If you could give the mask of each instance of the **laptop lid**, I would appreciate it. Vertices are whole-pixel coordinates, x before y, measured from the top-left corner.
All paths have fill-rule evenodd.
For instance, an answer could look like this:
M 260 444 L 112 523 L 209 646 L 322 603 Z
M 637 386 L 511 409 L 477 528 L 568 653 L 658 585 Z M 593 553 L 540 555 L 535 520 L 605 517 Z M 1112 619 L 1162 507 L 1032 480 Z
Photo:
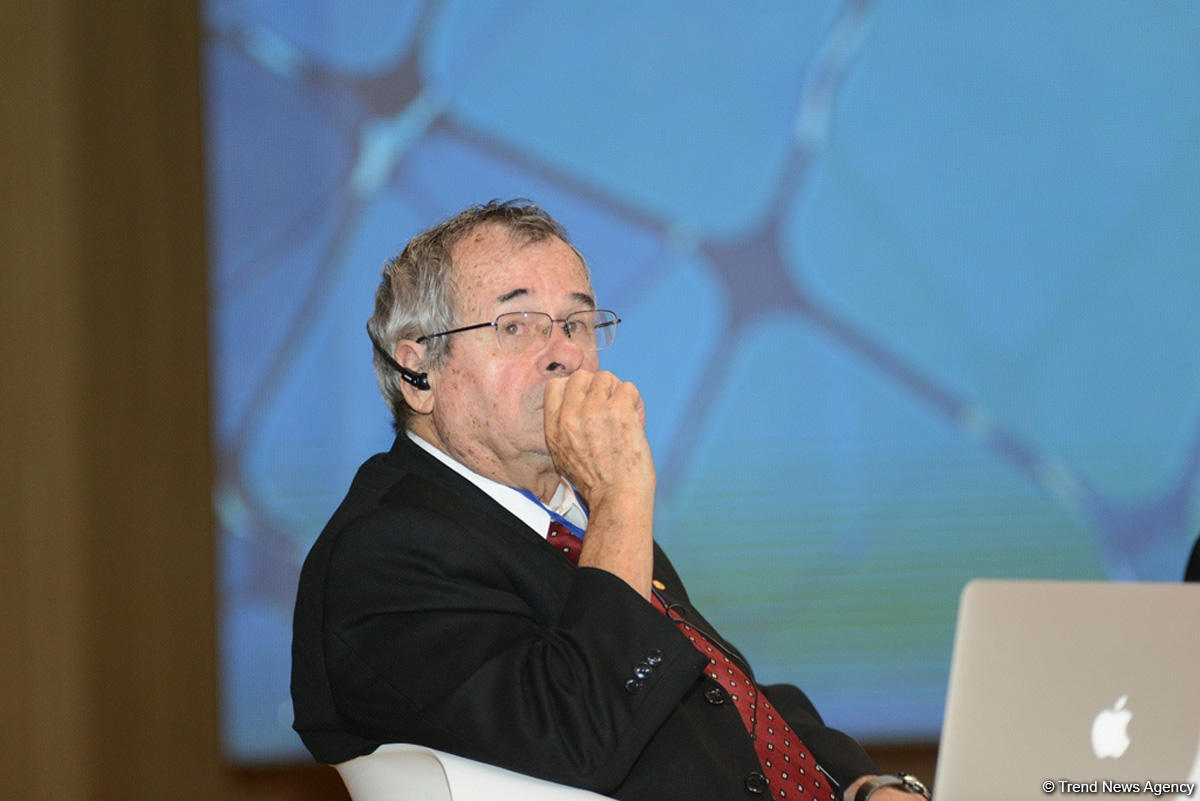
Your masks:
M 1186 785 L 1200 781 L 1200 585 L 1170 584 L 975 580 L 966 585 L 960 603 L 946 707 L 933 792 L 937 801 L 1014 801 L 1076 795 L 1101 798 L 1135 794 L 1151 799 L 1200 798 L 1200 788 Z

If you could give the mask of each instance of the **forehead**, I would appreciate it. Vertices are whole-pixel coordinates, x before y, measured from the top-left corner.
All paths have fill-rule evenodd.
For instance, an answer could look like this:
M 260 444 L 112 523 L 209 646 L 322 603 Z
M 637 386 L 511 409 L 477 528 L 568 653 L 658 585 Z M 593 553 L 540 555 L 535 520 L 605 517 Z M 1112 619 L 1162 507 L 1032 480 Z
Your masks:
M 469 232 L 452 249 L 453 276 L 459 312 L 486 312 L 504 303 L 503 298 L 509 296 L 532 305 L 529 310 L 554 310 L 551 305 L 578 299 L 582 295 L 591 296 L 592 292 L 587 272 L 580 258 L 570 246 L 557 237 L 549 236 L 539 241 L 526 241 L 498 225 L 488 225 Z

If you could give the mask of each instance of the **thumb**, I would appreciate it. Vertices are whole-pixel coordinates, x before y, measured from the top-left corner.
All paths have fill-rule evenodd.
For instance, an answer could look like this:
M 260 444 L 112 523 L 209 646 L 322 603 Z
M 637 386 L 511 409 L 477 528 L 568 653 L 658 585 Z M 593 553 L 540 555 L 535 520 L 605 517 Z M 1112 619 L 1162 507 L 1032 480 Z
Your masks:
M 547 423 L 556 420 L 563 402 L 567 379 L 560 377 L 551 379 L 545 384 L 543 395 L 543 404 L 544 418 Z

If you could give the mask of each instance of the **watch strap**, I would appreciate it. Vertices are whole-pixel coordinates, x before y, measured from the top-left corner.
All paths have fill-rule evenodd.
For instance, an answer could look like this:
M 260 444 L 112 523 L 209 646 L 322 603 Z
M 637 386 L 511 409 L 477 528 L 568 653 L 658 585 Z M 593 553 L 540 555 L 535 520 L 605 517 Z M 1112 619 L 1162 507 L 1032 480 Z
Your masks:
M 884 787 L 894 787 L 905 792 L 927 799 L 931 798 L 929 792 L 925 785 L 912 774 L 902 772 L 894 775 L 885 775 L 872 777 L 859 786 L 853 801 L 867 801 L 878 790 Z

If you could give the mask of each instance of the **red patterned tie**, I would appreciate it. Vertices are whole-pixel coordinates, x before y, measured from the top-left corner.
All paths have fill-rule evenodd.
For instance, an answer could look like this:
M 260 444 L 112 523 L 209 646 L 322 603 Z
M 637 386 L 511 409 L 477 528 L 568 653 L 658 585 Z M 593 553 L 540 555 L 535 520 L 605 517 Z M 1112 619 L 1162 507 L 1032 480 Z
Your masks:
M 708 675 L 734 703 L 745 727 L 751 738 L 771 796 L 778 801 L 837 801 L 835 793 L 810 752 L 790 728 L 759 688 L 729 656 L 702 633 L 674 614 L 667 614 L 698 651 L 709 658 Z M 654 594 L 652 599 L 659 612 L 668 613 L 658 595 Z M 753 775 L 746 779 L 747 790 L 754 793 L 754 779 Z M 722 697 L 705 694 L 710 703 L 720 703 Z
M 746 789 L 752 793 L 764 793 L 768 788 L 774 801 L 837 801 L 835 794 L 809 751 L 746 674 L 720 647 L 715 645 L 702 633 L 677 616 L 668 613 L 658 594 L 654 592 L 652 599 L 655 608 L 669 617 L 696 648 L 709 659 L 708 676 L 721 687 L 720 695 L 714 687 L 705 696 L 709 703 L 722 704 L 726 695 L 733 701 L 746 730 L 751 736 L 763 775 L 752 774 L 746 778 Z M 562 523 L 551 521 L 547 540 L 577 565 L 583 542 Z
M 582 540 L 568 529 L 564 524 L 552 520 L 549 527 L 549 534 L 547 538 L 550 544 L 559 549 L 572 563 L 577 564 L 582 547 Z

